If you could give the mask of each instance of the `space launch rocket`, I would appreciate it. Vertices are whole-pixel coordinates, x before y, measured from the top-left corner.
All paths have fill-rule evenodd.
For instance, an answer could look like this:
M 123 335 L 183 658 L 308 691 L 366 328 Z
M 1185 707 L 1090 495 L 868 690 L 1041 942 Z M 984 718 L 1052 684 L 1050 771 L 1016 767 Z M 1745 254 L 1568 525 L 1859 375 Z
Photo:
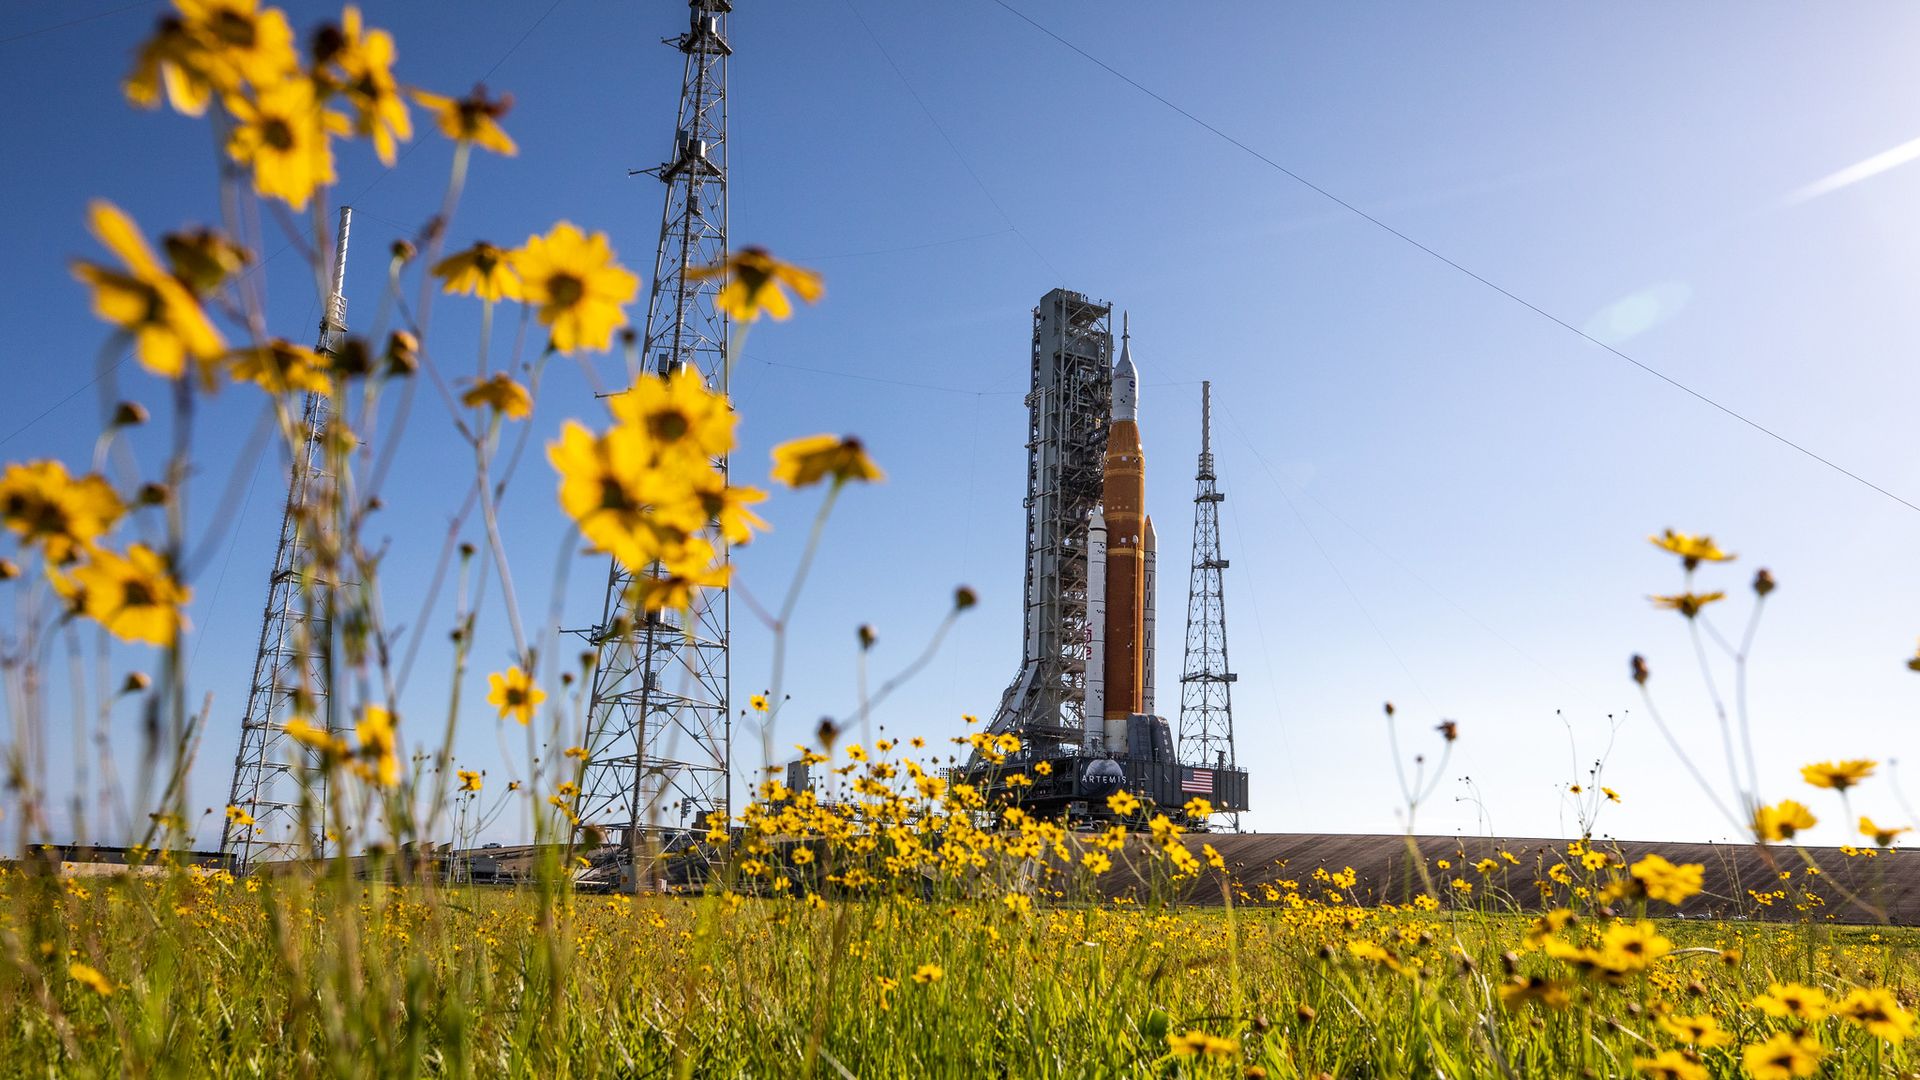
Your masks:
M 1144 513 L 1145 465 L 1138 427 L 1138 374 L 1130 354 L 1130 333 L 1124 314 L 1121 353 L 1112 375 L 1112 408 L 1103 467 L 1102 504 L 1089 526 L 1088 561 L 1089 621 L 1093 637 L 1087 670 L 1086 739 L 1088 750 L 1125 753 L 1128 717 L 1151 713 L 1154 705 L 1153 668 L 1157 542 L 1150 517 Z

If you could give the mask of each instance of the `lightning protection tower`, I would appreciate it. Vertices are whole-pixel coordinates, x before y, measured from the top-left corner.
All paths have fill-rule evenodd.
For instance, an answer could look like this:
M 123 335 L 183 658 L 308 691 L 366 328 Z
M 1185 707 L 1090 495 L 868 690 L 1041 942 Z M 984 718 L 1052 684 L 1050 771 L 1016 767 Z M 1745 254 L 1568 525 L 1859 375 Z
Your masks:
M 1218 487 L 1210 445 L 1210 383 L 1202 382 L 1202 441 L 1198 464 L 1188 610 L 1179 725 L 1179 752 L 1182 763 L 1199 769 L 1222 770 L 1236 767 L 1230 690 L 1237 678 L 1229 669 L 1222 573 L 1229 565 L 1220 550 L 1219 507 L 1224 498 Z M 1238 810 L 1229 814 L 1233 829 L 1239 830 Z
M 598 652 L 591 687 L 588 750 L 579 809 L 580 821 L 638 852 L 644 836 L 669 849 L 684 843 L 709 812 L 729 813 L 730 743 L 729 601 L 726 590 L 706 590 L 691 616 L 636 610 L 630 602 L 635 575 L 615 561 L 610 569 L 601 622 L 585 633 Z M 641 356 L 648 378 L 691 367 L 719 392 L 728 392 L 728 316 L 714 303 L 721 281 L 693 281 L 687 270 L 721 263 L 727 254 L 727 21 L 731 0 L 691 0 L 689 29 L 664 41 L 684 54 L 684 72 L 671 158 L 647 173 L 664 181 L 665 196 Z
M 330 701 L 330 585 L 307 580 L 309 543 L 303 513 L 311 497 L 330 483 L 322 448 L 329 422 L 330 400 L 327 394 L 307 392 L 302 407 L 303 444 L 292 459 L 277 546 L 227 803 L 254 819 L 250 825 L 230 814 L 222 833 L 220 849 L 242 871 L 257 861 L 325 855 L 326 777 L 316 752 L 286 737 L 285 722 L 296 711 L 330 730 L 335 727 Z M 316 352 L 335 353 L 346 331 L 343 286 L 352 209 L 340 208 L 329 295 L 321 317 Z M 303 792 L 302 778 L 312 786 Z

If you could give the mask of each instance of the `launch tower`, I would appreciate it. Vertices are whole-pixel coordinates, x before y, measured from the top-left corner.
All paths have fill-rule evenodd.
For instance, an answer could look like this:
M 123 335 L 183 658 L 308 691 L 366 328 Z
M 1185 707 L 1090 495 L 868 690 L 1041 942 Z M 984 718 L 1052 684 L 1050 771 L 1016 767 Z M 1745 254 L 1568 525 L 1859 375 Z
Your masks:
M 992 733 L 1013 732 L 1037 752 L 1081 745 L 1090 726 L 1099 727 L 1102 717 L 1087 711 L 1087 692 L 1095 629 L 1089 606 L 1089 529 L 1102 497 L 1106 432 L 1112 392 L 1110 306 L 1075 292 L 1055 288 L 1034 309 L 1029 407 L 1023 667 L 1005 694 L 991 724 Z

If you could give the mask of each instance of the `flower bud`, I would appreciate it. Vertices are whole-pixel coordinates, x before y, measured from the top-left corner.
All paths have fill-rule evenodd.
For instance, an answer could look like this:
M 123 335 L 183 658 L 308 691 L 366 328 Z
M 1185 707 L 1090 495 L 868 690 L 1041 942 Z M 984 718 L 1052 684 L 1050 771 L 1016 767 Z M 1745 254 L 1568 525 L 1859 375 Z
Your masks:
M 349 378 L 365 377 L 373 372 L 374 362 L 370 346 L 364 338 L 352 335 L 339 344 L 331 353 L 332 366 L 335 371 Z
M 149 418 L 148 410 L 138 402 L 124 401 L 116 406 L 110 425 L 115 428 L 139 426 L 145 424 Z
M 959 611 L 964 611 L 977 605 L 978 601 L 977 595 L 973 589 L 963 585 L 956 589 L 954 595 L 954 610 Z
M 1753 581 L 1753 589 L 1756 594 L 1763 598 L 1772 592 L 1776 586 L 1775 580 L 1768 569 L 1760 568 L 1757 572 Z
M 389 335 L 384 356 L 387 377 L 396 378 L 408 377 L 415 373 L 419 366 L 419 344 L 415 335 L 403 330 L 395 330 Z

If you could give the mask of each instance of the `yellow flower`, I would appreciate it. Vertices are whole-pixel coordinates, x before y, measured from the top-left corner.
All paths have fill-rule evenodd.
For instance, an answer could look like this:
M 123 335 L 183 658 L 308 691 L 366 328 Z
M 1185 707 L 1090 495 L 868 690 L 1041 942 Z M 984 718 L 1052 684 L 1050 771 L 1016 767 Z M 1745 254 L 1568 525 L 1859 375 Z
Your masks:
M 330 392 L 331 382 L 327 357 L 281 339 L 275 339 L 266 344 L 237 350 L 228 356 L 229 376 L 238 381 L 251 382 L 274 394 L 285 394 L 297 391 L 325 394 Z
M 79 611 L 95 620 L 116 637 L 166 647 L 173 644 L 185 620 L 180 609 L 191 599 L 191 590 L 180 584 L 170 571 L 163 556 L 142 544 L 132 544 L 124 557 L 104 549 L 93 549 L 85 562 L 53 579 L 54 588 Z
M 1166 1038 L 1170 1051 L 1174 1056 L 1187 1057 L 1201 1056 L 1213 1058 L 1231 1058 L 1239 1049 L 1237 1041 L 1218 1037 L 1198 1029 L 1192 1029 L 1182 1034 L 1167 1033 Z
M 1214 869 L 1224 871 L 1226 867 L 1223 856 L 1210 844 L 1202 844 L 1202 854 L 1206 863 Z
M 1535 920 L 1527 934 L 1528 946 L 1537 947 L 1553 936 L 1578 921 L 1578 916 L 1571 909 L 1559 908 L 1547 912 Z M 1436 901 L 1433 906 L 1438 906 Z
M 1750 1044 L 1743 1049 L 1742 1055 L 1745 1066 L 1755 1080 L 1790 1080 L 1814 1075 L 1818 1070 L 1820 1060 L 1824 1052 L 1815 1040 L 1807 1036 L 1780 1031 L 1763 1043 Z
M 229 805 L 226 810 L 226 818 L 231 823 L 242 826 L 255 825 L 255 819 L 248 812 L 238 805 Z
M 755 694 L 750 696 L 749 703 L 750 707 L 755 711 L 764 713 L 769 710 L 769 705 L 767 697 L 762 694 Z
M 658 571 L 637 575 L 634 581 L 634 603 L 645 611 L 675 610 L 686 613 L 691 610 L 695 598 L 701 590 L 726 588 L 731 569 L 724 561 L 714 561 L 719 557 L 710 543 L 698 537 L 689 537 L 677 550 L 662 554 Z
M 1732 1035 L 1722 1029 L 1717 1019 L 1709 1013 L 1696 1016 L 1670 1015 L 1661 1017 L 1659 1023 L 1674 1038 L 1701 1049 L 1711 1048 L 1729 1044 L 1733 1041 Z
M 812 863 L 815 858 L 815 853 L 812 848 L 804 846 L 797 846 L 790 853 L 790 858 L 795 865 L 806 865 Z
M 637 431 L 620 426 L 599 437 L 575 421 L 564 422 L 559 440 L 548 445 L 548 458 L 560 476 L 558 498 L 563 509 L 575 520 L 587 540 L 622 563 L 629 570 L 638 573 L 657 557 L 663 541 L 654 524 L 652 508 L 661 502 L 679 498 L 684 484 L 673 484 L 673 478 L 649 468 L 649 457 Z
M 1204 818 L 1210 816 L 1213 812 L 1213 808 L 1209 800 L 1199 797 L 1194 797 L 1184 804 L 1183 809 L 1188 816 L 1194 818 Z
M 165 234 L 162 241 L 173 275 L 196 294 L 204 296 L 216 289 L 251 260 L 250 253 L 217 231 L 204 228 Z
M 1802 766 L 1801 773 L 1805 782 L 1816 787 L 1844 791 L 1871 776 L 1878 763 L 1871 760 L 1852 759 L 1836 762 L 1821 762 Z
M 86 547 L 110 529 L 126 509 L 108 482 L 96 473 L 73 479 L 59 460 L 9 464 L 0 475 L 0 522 L 21 536 L 23 544 L 43 544 L 49 563 L 69 562 L 77 549 Z
M 1702 890 L 1704 866 L 1700 864 L 1673 864 L 1660 855 L 1650 854 L 1632 865 L 1630 872 L 1651 899 L 1678 905 Z
M 1002 901 L 1011 913 L 1018 914 L 1031 914 L 1033 906 L 1031 897 L 1021 893 L 1009 893 L 1003 896 Z
M 355 771 L 366 781 L 390 787 L 398 782 L 400 771 L 394 715 L 387 708 L 368 704 L 355 728 L 359 756 L 365 760 L 355 763 Z
M 529 724 L 537 707 L 547 696 L 543 690 L 532 684 L 528 674 L 515 665 L 503 673 L 497 672 L 489 675 L 490 689 L 486 702 L 499 708 L 501 719 L 513 719 L 523 725 Z
M 807 487 L 831 477 L 835 488 L 851 480 L 876 481 L 884 479 L 884 475 L 868 456 L 860 440 L 851 436 L 843 437 L 820 434 L 795 439 L 773 448 L 773 479 L 792 488 Z
M 1673 946 L 1671 941 L 1658 933 L 1651 921 L 1641 920 L 1635 923 L 1615 922 L 1606 929 L 1600 944 L 1600 964 L 1611 971 L 1638 971 L 1652 965 L 1670 952 Z
M 1833 1008 L 1835 1014 L 1866 1029 L 1871 1034 L 1890 1043 L 1899 1043 L 1914 1035 L 1914 1020 L 1911 1014 L 1900 1005 L 1892 993 L 1883 988 L 1855 988 Z
M 162 17 L 152 37 L 143 43 L 124 89 L 131 102 L 144 107 L 156 107 L 163 85 L 171 107 L 185 115 L 200 116 L 214 92 L 235 93 L 245 85 L 268 86 L 298 70 L 292 30 L 284 14 L 276 8 L 260 12 L 257 0 L 175 0 L 176 14 Z
M 1601 790 L 1603 794 L 1610 802 L 1617 803 L 1621 803 L 1621 797 L 1617 791 L 1606 786 L 1602 786 Z
M 1768 992 L 1753 999 L 1752 1006 L 1773 1017 L 1780 1018 L 1792 1017 L 1809 1022 L 1818 1022 L 1828 1014 L 1832 1003 L 1823 990 L 1794 983 L 1785 984 L 1771 983 Z
M 482 788 L 483 779 L 480 773 L 473 771 L 463 769 L 456 771 L 459 783 L 458 790 L 465 792 L 479 792 Z
M 912 977 L 915 983 L 923 985 L 931 984 L 940 981 L 944 976 L 944 971 L 939 965 L 931 963 L 925 963 L 920 965 Z
M 1635 1071 L 1660 1080 L 1709 1080 L 1710 1074 L 1703 1065 L 1677 1050 L 1666 1050 L 1658 1053 L 1652 1058 L 1638 1057 L 1634 1059 Z
M 781 321 L 791 316 L 791 304 L 782 286 L 790 287 L 808 304 L 816 302 L 825 291 L 820 274 L 778 261 L 762 248 L 745 247 L 731 255 L 718 266 L 688 269 L 687 277 L 696 281 L 724 278 L 726 283 L 715 298 L 716 305 L 734 318 L 747 322 L 755 321 L 763 312 Z
M 1399 960 L 1392 952 L 1373 941 L 1362 939 L 1355 939 L 1347 942 L 1347 949 L 1350 954 L 1362 960 L 1379 964 L 1393 971 L 1398 971 L 1402 968 Z
M 255 191 L 263 198 L 278 198 L 297 210 L 304 210 L 317 187 L 336 181 L 330 136 L 350 132 L 346 118 L 327 109 L 317 97 L 312 81 L 295 75 L 258 90 L 253 97 L 235 95 L 227 97 L 228 109 L 234 114 L 235 122 L 226 150 L 236 162 L 252 165 Z
M 1879 847 L 1887 847 L 1894 843 L 1898 836 L 1907 831 L 1911 831 L 1909 827 L 1886 827 L 1877 825 L 1868 817 L 1863 815 L 1859 820 L 1859 830 L 1861 834 L 1872 838 Z
M 395 163 L 397 142 L 412 138 L 411 116 L 391 69 L 397 55 L 392 36 L 385 30 L 364 28 L 360 9 L 352 4 L 344 9 L 337 39 L 323 33 L 321 40 L 329 53 L 323 60 L 337 66 L 348 101 L 355 110 L 354 131 L 373 140 L 379 160 L 389 167 Z
M 1681 557 L 1687 569 L 1694 569 L 1702 561 L 1724 562 L 1733 560 L 1736 556 L 1722 552 L 1709 536 L 1694 536 L 1667 529 L 1659 536 L 1649 537 L 1650 542 L 1663 549 Z
M 1566 1009 L 1571 1003 L 1571 997 L 1565 984 L 1538 976 L 1524 977 L 1516 975 L 1512 980 L 1502 983 L 1497 990 L 1503 1004 L 1510 1009 L 1517 1009 L 1528 1003 L 1535 1003 L 1554 1009 Z
M 70 964 L 68 970 L 69 977 L 87 987 L 98 995 L 103 997 L 111 995 L 115 989 L 111 982 L 97 969 L 87 964 L 76 961 Z
M 1140 800 L 1128 791 L 1122 790 L 1110 795 L 1107 800 L 1107 805 L 1111 813 L 1117 816 L 1124 817 L 1131 816 L 1139 810 L 1141 805 Z
M 1111 858 L 1101 851 L 1086 851 L 1081 858 L 1081 862 L 1090 873 L 1096 876 L 1106 873 L 1111 867 Z
M 160 376 L 178 379 L 185 371 L 188 357 L 204 362 L 216 360 L 226 348 L 221 337 L 184 283 L 161 267 L 136 225 L 112 203 L 97 199 L 90 204 L 90 231 L 124 263 L 124 271 L 78 260 L 71 267 L 75 276 L 93 288 L 93 313 L 135 337 L 136 353 L 143 367 Z
M 1722 590 L 1703 594 L 1686 593 L 1668 596 L 1664 595 L 1657 595 L 1650 597 L 1656 606 L 1663 609 L 1680 611 L 1686 618 L 1693 619 L 1705 605 L 1724 599 L 1725 594 Z
M 331 756 L 344 757 L 350 750 L 342 739 L 300 717 L 291 717 L 285 722 L 283 729 L 286 735 L 298 743 Z
M 533 405 L 529 391 L 510 376 L 502 371 L 476 383 L 465 391 L 461 398 L 462 404 L 471 407 L 489 407 L 508 419 L 523 419 L 531 414 Z
M 610 411 L 622 423 L 639 429 L 656 460 L 683 463 L 702 463 L 726 453 L 734 444 L 735 415 L 726 397 L 708 388 L 702 374 L 684 367 L 665 377 L 644 376 L 625 392 L 609 400 Z
M 1794 800 L 1783 800 L 1775 806 L 1760 806 L 1755 812 L 1753 827 L 1757 838 L 1764 841 L 1779 841 L 1790 840 L 1800 831 L 1811 828 L 1818 822 L 1806 806 Z
M 512 96 L 507 94 L 496 100 L 488 100 L 484 86 L 476 86 L 468 97 L 457 100 L 423 91 L 414 91 L 413 96 L 420 105 L 434 112 L 436 121 L 445 136 L 456 141 L 468 142 L 504 156 L 517 155 L 517 146 L 497 123 L 512 107 Z
M 486 242 L 476 242 L 472 247 L 443 259 L 432 267 L 431 273 L 443 281 L 443 291 L 448 294 L 475 295 L 487 302 L 497 302 L 503 299 L 522 300 L 523 292 L 520 281 L 513 270 L 510 254 Z
M 525 302 L 536 305 L 539 321 L 550 328 L 552 348 L 564 354 L 578 349 L 607 350 L 614 331 L 627 324 L 627 317 L 621 306 L 634 300 L 640 279 L 617 264 L 605 232 L 587 235 L 569 222 L 561 221 L 545 236 L 530 236 L 524 246 L 510 254 L 512 267 L 522 280 Z

